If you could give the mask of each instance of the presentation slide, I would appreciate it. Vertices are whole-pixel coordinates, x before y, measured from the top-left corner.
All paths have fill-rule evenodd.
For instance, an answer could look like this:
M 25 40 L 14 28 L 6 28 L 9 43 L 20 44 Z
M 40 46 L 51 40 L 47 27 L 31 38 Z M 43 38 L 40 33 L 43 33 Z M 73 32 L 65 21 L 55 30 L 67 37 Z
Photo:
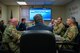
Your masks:
M 30 20 L 33 20 L 33 17 L 37 14 L 41 14 L 43 18 L 43 20 L 51 20 L 51 9 L 49 8 L 31 8 L 30 11 Z

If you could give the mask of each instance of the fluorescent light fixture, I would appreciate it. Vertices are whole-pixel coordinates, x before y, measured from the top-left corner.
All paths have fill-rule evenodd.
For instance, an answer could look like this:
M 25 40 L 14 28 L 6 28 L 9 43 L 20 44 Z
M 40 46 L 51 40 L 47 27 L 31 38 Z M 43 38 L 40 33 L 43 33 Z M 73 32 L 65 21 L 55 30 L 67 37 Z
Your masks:
M 27 3 L 22 1 L 18 1 L 16 2 L 20 5 L 27 5 Z

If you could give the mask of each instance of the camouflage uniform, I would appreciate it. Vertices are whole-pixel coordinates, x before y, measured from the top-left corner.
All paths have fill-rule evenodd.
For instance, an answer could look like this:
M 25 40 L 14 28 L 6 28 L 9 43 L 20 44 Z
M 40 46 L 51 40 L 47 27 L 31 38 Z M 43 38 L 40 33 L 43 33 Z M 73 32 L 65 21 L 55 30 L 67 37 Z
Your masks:
M 78 33 L 78 29 L 77 26 L 71 26 L 73 27 L 69 27 L 63 37 L 64 37 L 65 40 L 72 41 L 74 40 Z
M 6 44 L 4 43 L 7 43 L 11 50 L 12 51 L 15 53 L 20 53 L 20 50 L 18 49 L 20 49 L 18 45 L 18 43 L 21 41 L 19 40 L 21 36 L 21 33 L 15 29 L 17 28 L 12 25 L 9 26 L 5 29 L 4 34 L 2 40 L 6 49 L 8 49 Z
M 54 26 L 54 31 L 53 29 L 54 34 L 61 35 L 61 36 L 64 35 L 65 25 L 64 27 L 63 23 L 59 23 L 61 24 L 58 24 Z
M 73 27 L 69 27 L 66 32 L 62 38 L 63 38 L 63 42 L 67 41 L 70 42 L 74 41 L 75 37 L 77 36 L 78 32 L 77 26 L 71 26 Z M 74 47 L 70 45 L 65 45 L 62 47 L 70 49 L 70 48 Z

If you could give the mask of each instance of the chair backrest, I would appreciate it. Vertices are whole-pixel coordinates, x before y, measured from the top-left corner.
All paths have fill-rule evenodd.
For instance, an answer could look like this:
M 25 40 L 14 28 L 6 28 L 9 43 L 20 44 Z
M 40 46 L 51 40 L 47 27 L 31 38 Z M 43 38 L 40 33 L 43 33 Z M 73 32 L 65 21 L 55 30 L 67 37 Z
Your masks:
M 56 53 L 56 44 L 54 35 L 49 31 L 41 30 L 32 30 L 34 31 L 31 30 L 23 32 L 22 36 L 20 40 L 20 53 Z
M 80 45 L 80 33 L 78 33 L 73 42 L 79 43 Z

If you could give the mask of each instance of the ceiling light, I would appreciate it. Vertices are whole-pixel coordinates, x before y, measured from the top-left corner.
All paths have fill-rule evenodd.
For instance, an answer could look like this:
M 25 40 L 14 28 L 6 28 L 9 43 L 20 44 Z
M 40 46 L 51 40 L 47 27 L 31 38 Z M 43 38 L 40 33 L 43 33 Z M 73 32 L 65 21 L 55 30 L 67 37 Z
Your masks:
M 17 3 L 20 5 L 27 5 L 27 3 L 26 2 L 18 1 Z

